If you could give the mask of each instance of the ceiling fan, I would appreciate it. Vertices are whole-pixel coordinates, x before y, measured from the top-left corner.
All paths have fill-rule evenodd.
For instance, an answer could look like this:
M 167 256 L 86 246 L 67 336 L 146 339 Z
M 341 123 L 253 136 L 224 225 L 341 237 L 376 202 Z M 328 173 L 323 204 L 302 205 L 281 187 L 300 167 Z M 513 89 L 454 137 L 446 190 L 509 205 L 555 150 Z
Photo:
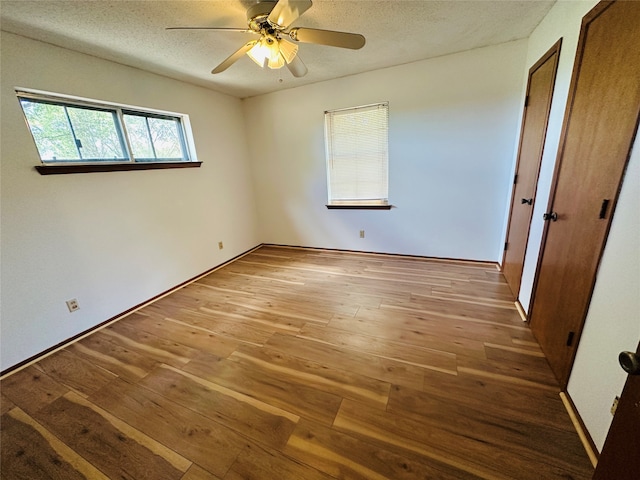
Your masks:
M 290 72 L 296 77 L 301 77 L 307 74 L 308 69 L 297 54 L 298 46 L 285 38 L 298 42 L 332 46 L 353 49 L 361 49 L 365 43 L 365 37 L 359 34 L 300 27 L 289 28 L 292 23 L 312 6 L 312 0 L 259 0 L 256 4 L 248 8 L 247 13 L 248 28 L 188 27 L 169 27 L 168 30 L 179 30 L 183 29 L 224 31 L 257 34 L 260 38 L 246 43 L 211 71 L 213 75 L 224 71 L 246 54 L 255 62 L 262 67 L 277 69 L 286 65 Z

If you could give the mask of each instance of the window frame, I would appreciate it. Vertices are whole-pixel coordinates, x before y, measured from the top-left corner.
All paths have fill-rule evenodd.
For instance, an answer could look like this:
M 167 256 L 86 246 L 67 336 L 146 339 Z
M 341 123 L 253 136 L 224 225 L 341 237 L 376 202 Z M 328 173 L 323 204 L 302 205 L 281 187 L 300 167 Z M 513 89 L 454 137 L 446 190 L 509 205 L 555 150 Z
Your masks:
M 325 111 L 324 116 L 325 150 L 327 181 L 327 196 L 328 200 L 326 206 L 329 209 L 354 209 L 387 210 L 393 208 L 389 201 L 388 189 L 389 185 L 389 154 L 388 135 L 389 101 L 375 103 Z M 377 198 L 343 199 L 339 199 L 333 198 L 331 173 L 336 171 L 332 168 L 333 154 L 333 149 L 331 144 L 332 132 L 329 117 L 337 113 L 347 113 L 351 111 L 355 113 L 359 110 L 374 108 L 384 107 L 386 115 L 386 130 L 385 134 L 386 152 L 386 157 L 384 160 L 386 170 L 385 177 L 386 183 L 385 187 L 386 193 L 386 197 Z
M 15 91 L 25 123 L 36 148 L 41 164 L 34 167 L 40 174 L 77 173 L 158 169 L 200 167 L 203 162 L 197 161 L 188 115 L 84 98 L 16 87 Z M 48 161 L 43 159 L 22 104 L 23 99 L 27 101 L 60 106 L 68 107 L 105 112 L 113 114 L 114 128 L 119 140 L 124 158 L 120 159 L 103 159 Z M 135 157 L 125 120 L 125 115 L 140 116 L 146 119 L 155 118 L 176 121 L 178 137 L 182 158 L 157 158 Z M 75 141 L 76 139 L 72 124 L 69 125 Z M 153 147 L 153 139 L 149 138 L 150 143 Z

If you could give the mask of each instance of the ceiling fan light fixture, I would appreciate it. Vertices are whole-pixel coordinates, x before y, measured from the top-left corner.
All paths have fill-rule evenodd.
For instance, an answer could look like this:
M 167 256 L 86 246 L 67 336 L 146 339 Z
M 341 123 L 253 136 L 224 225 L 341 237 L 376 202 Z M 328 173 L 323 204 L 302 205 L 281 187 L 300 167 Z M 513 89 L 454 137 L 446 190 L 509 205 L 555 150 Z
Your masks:
M 298 46 L 293 43 L 288 41 L 284 39 L 278 39 L 279 43 L 280 53 L 282 57 L 283 57 L 287 64 L 291 63 L 297 54 L 298 50 Z
M 298 49 L 297 45 L 287 41 L 279 39 L 274 36 L 268 35 L 264 35 L 246 54 L 257 64 L 263 68 L 267 66 L 272 69 L 277 69 L 282 68 L 285 64 L 290 63 L 295 57 Z
M 280 54 L 279 40 L 275 37 L 270 35 L 264 35 L 256 44 L 256 45 L 247 52 L 247 55 L 257 64 L 263 68 L 266 66 L 273 69 L 281 68 L 286 63 Z
M 285 64 L 284 58 L 278 53 L 278 54 L 270 58 L 267 64 L 267 66 L 271 69 L 278 69 L 284 66 Z
M 263 68 L 267 65 L 272 54 L 271 50 L 272 50 L 271 44 L 267 40 L 266 36 L 260 39 L 246 54 L 258 65 Z

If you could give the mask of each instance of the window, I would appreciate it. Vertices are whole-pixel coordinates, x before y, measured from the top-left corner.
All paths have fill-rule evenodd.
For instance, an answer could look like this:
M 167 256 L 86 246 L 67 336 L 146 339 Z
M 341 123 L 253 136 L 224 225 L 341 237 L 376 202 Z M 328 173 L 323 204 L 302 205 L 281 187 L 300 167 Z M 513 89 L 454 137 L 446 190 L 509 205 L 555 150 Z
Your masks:
M 151 164 L 164 164 L 159 169 L 179 163 L 201 163 L 191 161 L 186 141 L 185 116 L 132 108 L 115 105 L 27 91 L 17 91 L 18 98 L 41 159 L 43 169 L 36 167 L 41 173 L 51 167 L 113 165 L 143 166 L 139 168 L 110 168 L 108 170 L 153 168 Z M 70 171 L 96 171 L 89 169 Z M 59 173 L 69 173 L 67 168 Z
M 328 184 L 328 208 L 390 208 L 388 201 L 388 102 L 371 105 L 325 112 L 325 130 Z

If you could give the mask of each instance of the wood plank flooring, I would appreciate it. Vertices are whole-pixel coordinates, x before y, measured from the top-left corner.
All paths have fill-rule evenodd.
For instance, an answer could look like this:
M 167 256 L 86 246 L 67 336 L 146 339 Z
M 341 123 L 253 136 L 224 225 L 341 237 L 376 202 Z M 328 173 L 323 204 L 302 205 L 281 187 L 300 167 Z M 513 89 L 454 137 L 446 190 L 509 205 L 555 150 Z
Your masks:
M 528 327 L 521 321 L 504 278 L 493 264 L 462 262 L 264 246 L 205 277 L 1 381 L 1 479 L 177 479 L 188 480 L 469 479 L 589 479 L 594 471 L 559 397 L 559 387 Z

